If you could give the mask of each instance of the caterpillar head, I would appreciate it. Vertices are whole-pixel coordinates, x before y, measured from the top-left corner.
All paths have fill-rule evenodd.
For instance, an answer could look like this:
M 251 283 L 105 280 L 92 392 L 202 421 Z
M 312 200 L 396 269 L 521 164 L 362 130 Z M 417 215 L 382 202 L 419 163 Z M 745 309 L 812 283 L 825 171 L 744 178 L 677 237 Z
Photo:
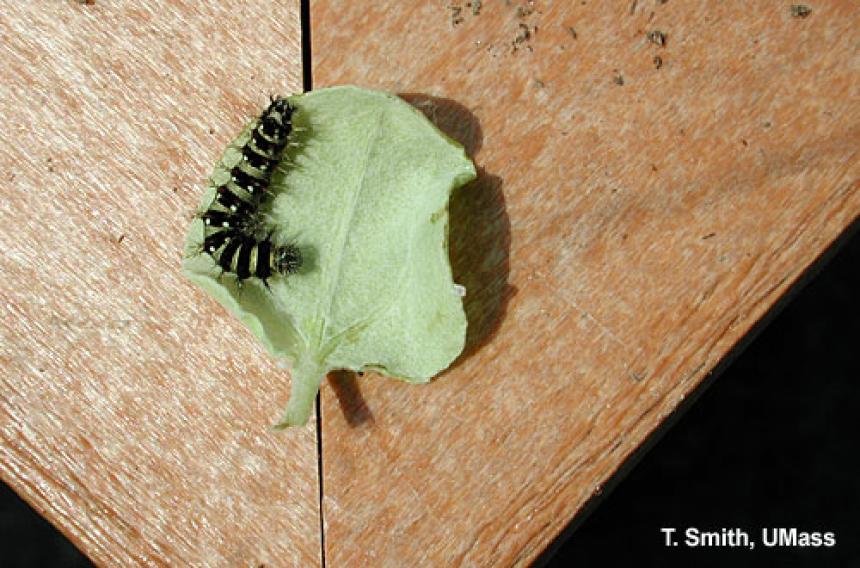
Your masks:
M 302 265 L 303 260 L 301 252 L 299 248 L 290 244 L 277 248 L 274 252 L 272 259 L 273 265 L 273 270 L 283 275 L 297 272 Z

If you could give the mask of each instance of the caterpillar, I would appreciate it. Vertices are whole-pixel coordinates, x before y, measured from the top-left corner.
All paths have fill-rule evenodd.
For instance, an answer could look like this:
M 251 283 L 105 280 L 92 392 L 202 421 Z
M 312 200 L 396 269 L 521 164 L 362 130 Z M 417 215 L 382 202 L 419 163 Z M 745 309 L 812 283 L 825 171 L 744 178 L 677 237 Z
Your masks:
M 284 97 L 273 97 L 269 106 L 260 116 L 249 140 L 242 148 L 242 161 L 231 169 L 229 181 L 216 188 L 216 202 L 230 212 L 246 216 L 256 215 L 260 204 L 267 191 L 272 174 L 280 161 L 292 130 L 292 116 L 295 109 Z
M 225 273 L 235 274 L 238 286 L 251 277 L 257 277 L 268 288 L 267 279 L 275 274 L 285 276 L 296 272 L 302 266 L 302 256 L 299 248 L 291 244 L 274 244 L 271 231 L 264 235 L 264 221 L 260 210 L 261 204 L 268 194 L 272 174 L 281 161 L 293 129 L 292 118 L 295 108 L 284 97 L 273 97 L 269 105 L 258 118 L 250 138 L 241 149 L 242 160 L 231 168 L 229 180 L 216 188 L 215 198 L 208 208 L 199 215 L 205 225 L 203 251 L 210 255 Z
M 224 272 L 235 274 L 239 283 L 251 277 L 256 277 L 268 288 L 268 278 L 276 274 L 284 276 L 297 272 L 302 264 L 302 256 L 299 248 L 291 244 L 277 246 L 273 242 L 270 234 L 259 240 L 232 229 L 223 229 L 207 236 L 204 241 L 204 249 L 215 258 Z

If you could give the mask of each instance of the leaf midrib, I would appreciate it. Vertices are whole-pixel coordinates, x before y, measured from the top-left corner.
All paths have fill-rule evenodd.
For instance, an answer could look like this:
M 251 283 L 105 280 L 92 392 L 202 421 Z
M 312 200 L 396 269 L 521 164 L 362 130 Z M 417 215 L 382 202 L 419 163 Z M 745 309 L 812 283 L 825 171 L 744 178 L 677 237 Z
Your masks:
M 343 272 L 343 259 L 351 228 L 353 226 L 358 205 L 367 185 L 365 183 L 372 151 L 376 144 L 382 130 L 381 126 L 384 116 L 383 112 L 377 111 L 372 132 L 364 149 L 364 158 L 361 168 L 361 176 L 347 215 L 343 216 L 343 220 L 338 227 L 336 239 L 338 243 L 336 257 L 336 272 L 325 301 L 325 307 L 320 315 L 323 325 L 315 346 L 318 353 L 322 352 L 329 353 L 334 349 L 334 345 L 325 345 L 325 339 L 329 332 L 330 316 L 334 300 L 341 285 Z M 332 336 L 332 340 L 342 337 L 343 333 L 335 332 Z

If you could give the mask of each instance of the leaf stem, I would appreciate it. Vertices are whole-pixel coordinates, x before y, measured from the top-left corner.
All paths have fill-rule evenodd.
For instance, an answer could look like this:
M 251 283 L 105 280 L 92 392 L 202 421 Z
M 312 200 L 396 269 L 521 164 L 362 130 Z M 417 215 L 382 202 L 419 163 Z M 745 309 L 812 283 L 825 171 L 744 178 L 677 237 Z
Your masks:
M 329 370 L 317 358 L 307 354 L 301 354 L 292 368 L 292 378 L 290 398 L 282 420 L 273 427 L 277 429 L 284 429 L 291 426 L 301 426 L 307 423 L 323 378 Z

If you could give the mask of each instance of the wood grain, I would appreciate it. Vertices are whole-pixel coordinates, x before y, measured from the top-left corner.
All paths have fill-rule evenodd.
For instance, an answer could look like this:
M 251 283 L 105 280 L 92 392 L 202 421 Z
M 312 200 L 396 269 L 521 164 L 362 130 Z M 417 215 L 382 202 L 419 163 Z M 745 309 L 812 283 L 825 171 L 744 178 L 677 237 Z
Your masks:
M 860 212 L 860 59 L 860 7 L 850 2 L 820 1 L 807 18 L 791 18 L 788 2 L 753 6 L 745 2 L 484 2 L 477 14 L 464 2 L 377 2 L 356 4 L 323 0 L 311 3 L 314 87 L 348 83 L 402 93 L 471 151 L 483 174 L 452 200 L 452 249 L 456 278 L 468 288 L 469 352 L 449 371 L 428 386 L 412 386 L 376 376 L 334 378 L 322 390 L 325 551 L 327 566 L 521 566 L 534 559 L 628 458 Z M 648 40 L 645 34 L 656 29 L 667 34 L 665 47 Z
M 272 94 L 302 90 L 298 1 L 233 6 L 196 2 L 154 1 L 78 3 L 68 2 L 5 3 L 0 19 L 0 55 L 4 63 L 0 88 L 0 115 L 4 126 L 0 163 L 4 184 L 0 206 L 0 266 L 2 270 L 0 436 L 0 471 L 4 480 L 61 529 L 99 565 L 249 566 L 318 565 L 320 546 L 316 442 L 313 426 L 283 434 L 270 430 L 289 394 L 288 373 L 277 368 L 247 331 L 180 276 L 182 238 L 210 170 L 224 146 Z

